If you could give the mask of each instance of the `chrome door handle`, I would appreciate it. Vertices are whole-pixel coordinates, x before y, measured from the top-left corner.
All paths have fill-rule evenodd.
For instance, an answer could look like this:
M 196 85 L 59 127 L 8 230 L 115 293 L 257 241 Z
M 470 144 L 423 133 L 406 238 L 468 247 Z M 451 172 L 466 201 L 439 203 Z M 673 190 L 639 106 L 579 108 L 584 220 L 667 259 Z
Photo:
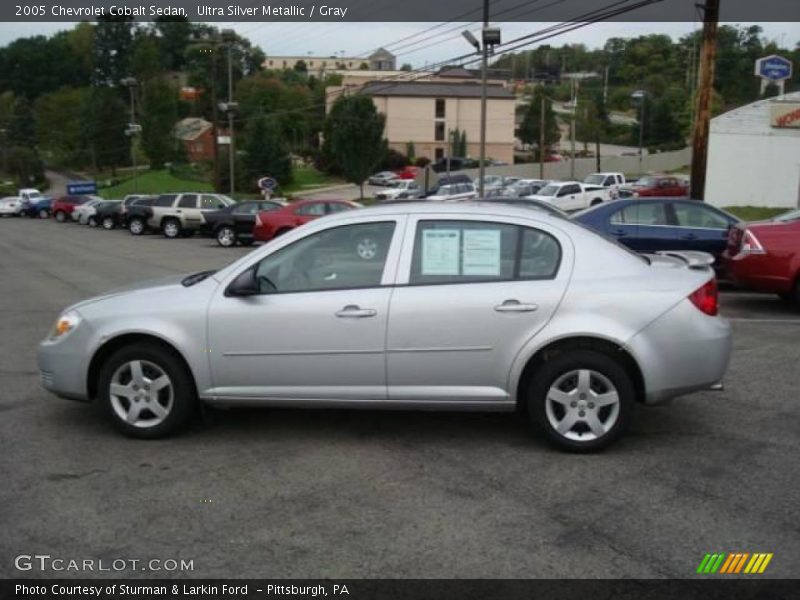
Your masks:
M 513 299 L 505 300 L 502 304 L 494 306 L 494 310 L 498 312 L 531 312 L 538 309 L 538 305 L 531 303 L 521 303 L 517 300 Z
M 334 314 L 340 318 L 364 318 L 376 316 L 377 312 L 375 309 L 362 309 L 356 305 L 348 305 Z

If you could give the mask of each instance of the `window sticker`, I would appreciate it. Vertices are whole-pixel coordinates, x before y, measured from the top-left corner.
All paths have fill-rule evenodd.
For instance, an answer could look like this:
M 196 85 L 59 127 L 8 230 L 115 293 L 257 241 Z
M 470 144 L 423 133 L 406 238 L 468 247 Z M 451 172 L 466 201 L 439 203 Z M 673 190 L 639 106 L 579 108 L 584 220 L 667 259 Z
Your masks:
M 480 230 L 464 230 L 463 261 L 463 276 L 499 276 L 501 268 L 501 231 L 497 229 L 488 229 Z
M 422 256 L 421 275 L 459 275 L 459 261 L 460 231 L 456 229 L 430 229 L 423 231 L 422 248 Z

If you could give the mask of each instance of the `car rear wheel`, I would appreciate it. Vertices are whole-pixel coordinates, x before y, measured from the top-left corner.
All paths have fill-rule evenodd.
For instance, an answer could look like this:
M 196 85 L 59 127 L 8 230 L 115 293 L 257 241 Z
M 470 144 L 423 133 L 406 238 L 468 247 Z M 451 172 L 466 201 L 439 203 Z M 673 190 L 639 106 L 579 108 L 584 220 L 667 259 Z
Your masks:
M 45 209 L 41 209 L 38 214 L 39 218 L 44 219 L 49 218 L 49 212 Z
M 619 437 L 628 426 L 635 394 L 632 381 L 625 369 L 611 357 L 598 350 L 566 350 L 544 363 L 533 375 L 528 392 L 527 405 L 529 416 L 533 424 L 546 438 L 549 442 L 562 449 L 574 452 L 590 452 L 605 448 Z
M 178 238 L 181 234 L 181 229 L 180 222 L 176 219 L 169 218 L 163 221 L 162 225 L 162 232 L 165 237 L 171 239 Z
M 64 223 L 66 221 L 67 217 L 66 213 L 63 211 L 57 211 L 54 216 L 55 216 L 55 220 L 60 223 Z
M 112 422 L 119 430 L 128 436 L 147 439 L 159 438 L 169 434 L 187 423 L 197 404 L 194 386 L 190 376 L 182 362 L 171 352 L 155 344 L 139 343 L 117 350 L 102 367 L 99 379 L 99 392 L 101 403 Z
M 219 245 L 226 248 L 235 246 L 237 242 L 237 237 L 235 232 L 233 228 L 229 226 L 222 226 L 217 230 L 216 235 L 216 239 Z
M 133 217 L 135 218 L 131 218 L 128 224 L 128 228 L 131 234 L 137 236 L 142 235 L 145 231 L 145 223 L 143 219 L 138 217 Z
M 113 217 L 108 216 L 103 218 L 102 223 L 102 227 L 107 230 L 111 230 L 115 228 L 116 225 Z

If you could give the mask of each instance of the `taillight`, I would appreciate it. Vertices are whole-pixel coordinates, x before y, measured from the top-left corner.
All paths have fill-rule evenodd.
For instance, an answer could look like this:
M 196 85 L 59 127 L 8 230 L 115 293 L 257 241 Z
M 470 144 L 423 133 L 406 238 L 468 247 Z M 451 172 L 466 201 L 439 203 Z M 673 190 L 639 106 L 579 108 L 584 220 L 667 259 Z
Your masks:
M 763 247 L 755 235 L 751 230 L 746 229 L 742 238 L 738 254 L 740 255 L 759 254 L 764 254 L 766 253 Z
M 263 227 L 264 224 L 262 218 L 261 219 L 262 213 L 260 212 L 258 212 L 256 217 L 257 225 L 257 226 L 262 227 Z
M 688 296 L 688 299 L 702 312 L 710 316 L 718 315 L 719 303 L 718 289 L 716 279 L 712 278 L 701 287 Z

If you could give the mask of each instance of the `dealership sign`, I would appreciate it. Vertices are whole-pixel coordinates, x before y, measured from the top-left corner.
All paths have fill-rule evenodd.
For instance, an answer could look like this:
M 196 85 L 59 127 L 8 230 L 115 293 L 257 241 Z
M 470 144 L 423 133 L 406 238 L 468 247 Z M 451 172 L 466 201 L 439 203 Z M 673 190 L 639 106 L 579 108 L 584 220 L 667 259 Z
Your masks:
M 756 60 L 755 67 L 755 74 L 765 80 L 772 82 L 780 82 L 792 78 L 793 66 L 791 60 L 781 56 L 775 55 L 771 55 Z
M 800 102 L 775 102 L 771 104 L 770 121 L 772 127 L 781 128 L 800 128 Z

